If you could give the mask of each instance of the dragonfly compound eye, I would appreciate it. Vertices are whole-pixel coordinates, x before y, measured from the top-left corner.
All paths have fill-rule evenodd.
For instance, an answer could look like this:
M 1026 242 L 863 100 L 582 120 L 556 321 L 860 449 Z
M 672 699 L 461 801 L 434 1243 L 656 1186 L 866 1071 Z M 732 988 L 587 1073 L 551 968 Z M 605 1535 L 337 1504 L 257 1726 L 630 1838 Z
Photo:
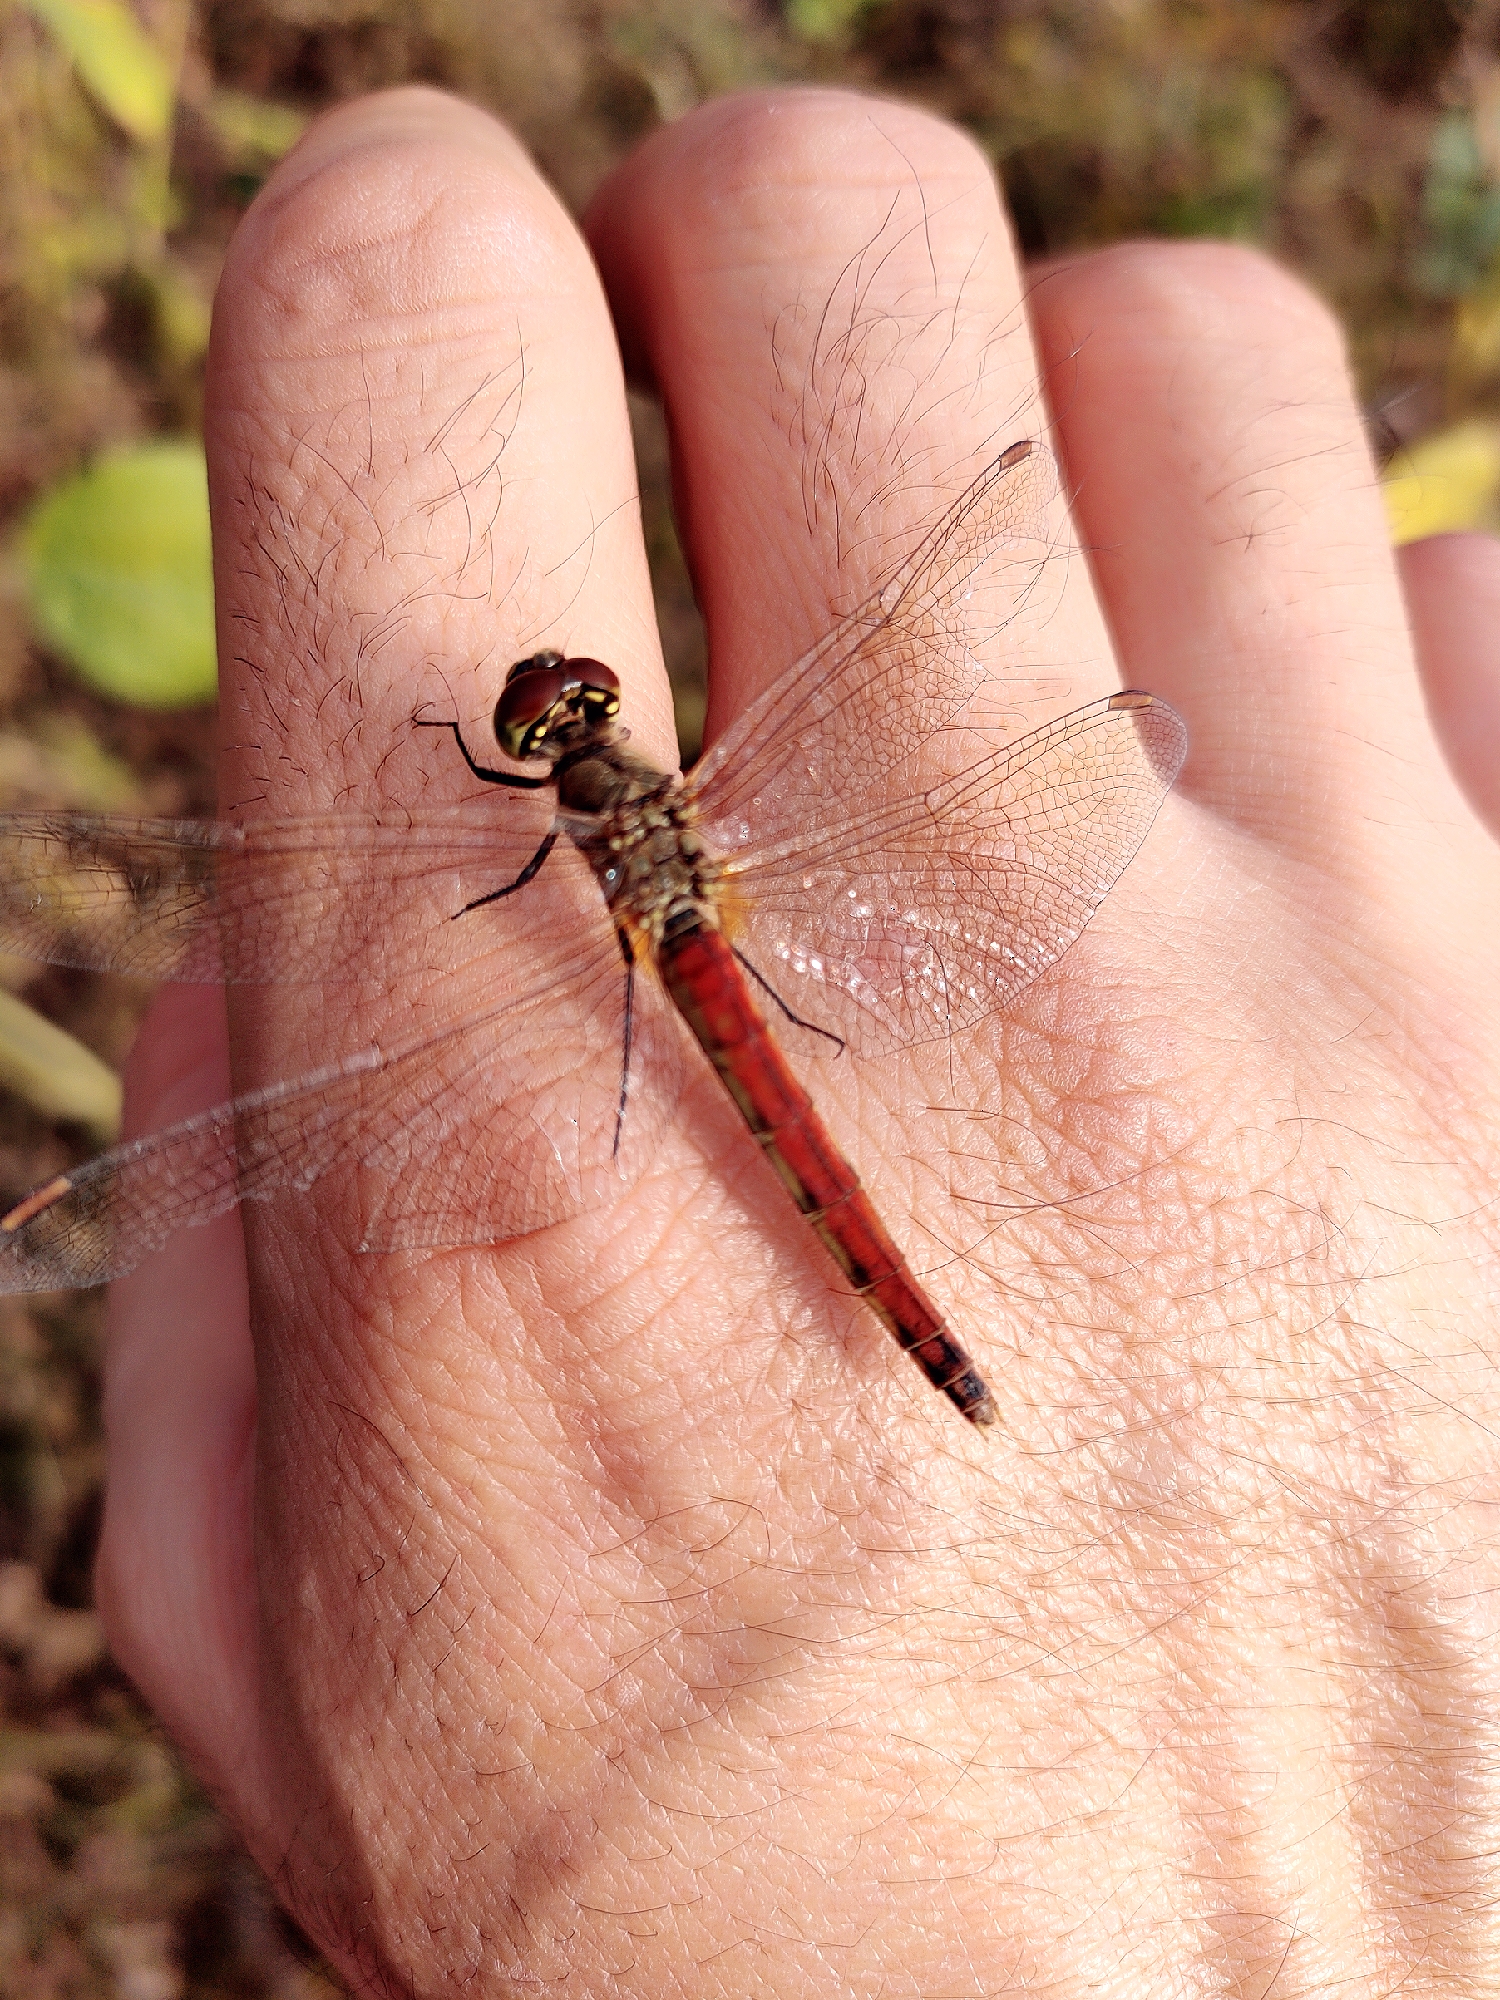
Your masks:
M 555 653 L 541 653 L 512 667 L 495 712 L 494 731 L 503 751 L 519 761 L 546 755 L 546 737 L 570 718 L 594 724 L 609 720 L 619 711 L 619 681 L 611 669 L 593 659 L 566 659 Z
M 613 670 L 598 660 L 580 657 L 564 661 L 564 670 L 570 680 L 566 693 L 586 721 L 601 722 L 614 718 L 620 708 L 620 682 Z
M 544 649 L 532 655 L 514 662 L 507 672 L 506 682 L 507 686 L 523 675 L 537 669 L 552 667 L 561 667 L 564 663 L 564 655 L 554 649 Z

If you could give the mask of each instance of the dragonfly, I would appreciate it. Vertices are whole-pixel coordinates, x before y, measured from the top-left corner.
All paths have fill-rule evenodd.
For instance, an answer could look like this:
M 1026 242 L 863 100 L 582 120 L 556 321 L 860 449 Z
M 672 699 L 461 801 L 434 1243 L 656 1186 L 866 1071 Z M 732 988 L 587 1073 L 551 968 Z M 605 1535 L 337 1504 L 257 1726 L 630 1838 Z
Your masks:
M 0 950 L 59 964 L 183 980 L 316 986 L 327 997 L 314 1019 L 353 1024 L 324 1062 L 52 1177 L 0 1216 L 0 1290 L 93 1286 L 122 1275 L 180 1230 L 342 1172 L 355 1190 L 361 1250 L 424 1250 L 505 1243 L 619 1195 L 645 1168 L 693 1061 L 705 1058 L 845 1281 L 963 1416 L 984 1429 L 998 1413 L 979 1368 L 933 1304 L 801 1082 L 786 1048 L 813 1049 L 826 1067 L 949 1039 L 1003 1009 L 1074 944 L 1145 837 L 1186 753 L 1186 729 L 1170 705 L 1140 689 L 1110 694 L 999 743 L 976 641 L 1020 617 L 1051 550 L 1043 520 L 1057 477 L 1045 445 L 1025 438 L 1002 451 L 927 531 L 892 576 L 747 709 L 684 779 L 631 750 L 617 675 L 602 661 L 543 649 L 513 665 L 493 714 L 498 763 L 480 761 L 457 721 L 413 720 L 449 732 L 477 792 L 435 805 L 303 817 L 191 822 L 41 810 L 0 813 Z M 363 1034 L 364 997 L 375 999 L 380 1032 Z

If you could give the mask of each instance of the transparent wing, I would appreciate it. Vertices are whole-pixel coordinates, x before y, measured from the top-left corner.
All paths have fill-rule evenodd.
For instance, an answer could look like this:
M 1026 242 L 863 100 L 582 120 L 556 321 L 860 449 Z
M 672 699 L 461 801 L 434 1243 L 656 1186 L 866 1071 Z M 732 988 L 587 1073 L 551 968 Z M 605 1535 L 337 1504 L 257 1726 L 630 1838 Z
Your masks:
M 277 1084 L 113 1151 L 35 1191 L 0 1221 L 0 1291 L 94 1285 L 123 1274 L 179 1230 L 209 1221 L 240 1201 L 306 1190 L 335 1168 L 343 1169 L 333 1201 L 352 1201 L 352 1214 L 333 1209 L 342 1233 L 360 1248 L 378 1250 L 495 1243 L 511 1239 L 617 1195 L 639 1174 L 681 1086 L 682 1031 L 654 977 L 636 981 L 631 1097 L 621 1126 L 624 969 L 612 927 L 596 926 L 590 952 L 570 952 L 565 982 L 556 955 L 530 953 L 524 991 L 517 988 L 513 952 L 494 964 L 496 1000 L 463 1020 L 361 1048 L 292 1082 Z M 441 991 L 425 997 L 427 1014 L 441 1021 L 453 998 Z
M 1090 703 L 921 791 L 922 771 L 913 767 L 913 795 L 885 807 L 819 826 L 773 851 L 730 859 L 731 907 L 742 912 L 738 940 L 747 957 L 795 1011 L 868 1053 L 941 1037 L 976 1022 L 1011 1000 L 1076 940 L 1145 836 L 1186 752 L 1186 730 L 1175 710 L 1150 695 L 1130 692 Z
M 1099 700 L 997 748 L 978 645 L 995 630 L 1025 614 L 1050 551 L 1043 513 L 1057 482 L 1043 445 L 1026 440 L 1001 453 L 928 534 L 891 581 L 753 705 L 688 779 L 706 834 L 725 858 L 729 905 L 743 953 L 795 1012 L 869 1054 L 951 1033 L 1001 1007 L 1073 944 L 1143 839 L 1186 754 L 1186 729 L 1167 704 L 1135 692 Z
M 466 907 L 520 876 L 552 825 L 548 799 L 515 792 L 385 822 L 330 818 L 240 826 L 38 812 L 0 815 L 0 948 L 62 963 L 188 979 L 341 983 L 324 1065 L 61 1177 L 0 1220 L 0 1282 L 12 1288 L 95 1283 L 126 1269 L 177 1229 L 213 1217 L 237 1200 L 305 1189 L 338 1165 L 357 1205 L 350 1237 L 372 1249 L 503 1241 L 605 1198 L 639 1171 L 680 1089 L 685 1035 L 653 978 L 637 979 L 633 1093 L 619 1127 L 625 979 L 613 927 L 588 867 L 566 839 L 524 891 L 480 910 Z M 1004 453 L 929 533 L 892 581 L 754 705 L 688 781 L 709 835 L 722 852 L 749 959 L 806 1016 L 871 1049 L 950 1032 L 1009 998 L 1071 944 L 1139 843 L 1184 754 L 1181 722 L 1147 695 L 1106 699 L 996 751 L 974 699 L 988 677 L 975 648 L 1023 612 L 1050 553 L 1042 513 L 1056 481 L 1044 448 L 1028 441 Z M 405 1022 L 400 1032 L 364 1031 L 350 999 L 368 994 L 372 1020 Z
M 913 751 L 908 718 L 919 717 L 924 740 L 951 728 L 989 676 L 976 649 L 1022 614 L 1052 553 L 1044 512 L 1057 487 L 1054 463 L 1042 443 L 1025 439 L 1001 454 L 939 520 L 882 590 L 846 618 L 741 716 L 695 768 L 687 787 L 716 846 L 730 855 L 753 844 L 771 848 L 828 818 L 891 796 L 892 779 Z
M 449 921 L 472 899 L 517 877 L 548 830 L 552 809 L 546 801 L 515 793 L 383 823 L 334 816 L 249 824 L 111 817 L 73 812 L 29 811 L 0 814 L 0 950 L 46 962 L 184 981 L 319 983 L 367 973 L 373 950 L 392 980 L 450 961 L 476 934 Z M 539 888 L 528 915 L 535 925 L 547 890 Z

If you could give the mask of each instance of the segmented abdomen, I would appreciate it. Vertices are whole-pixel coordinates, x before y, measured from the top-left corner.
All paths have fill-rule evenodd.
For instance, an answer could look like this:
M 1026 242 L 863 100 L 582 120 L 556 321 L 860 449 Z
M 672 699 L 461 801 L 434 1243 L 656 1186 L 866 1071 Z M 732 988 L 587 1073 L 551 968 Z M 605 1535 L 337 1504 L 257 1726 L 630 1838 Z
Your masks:
M 792 1073 L 751 992 L 743 969 L 721 931 L 706 922 L 669 937 L 658 950 L 658 965 L 664 984 L 799 1208 L 806 1215 L 843 1271 L 907 1352 L 971 1422 L 985 1427 L 996 1420 L 991 1394 L 970 1359 L 918 1285 L 902 1255 L 877 1216 L 855 1172 L 840 1153 L 809 1098 Z

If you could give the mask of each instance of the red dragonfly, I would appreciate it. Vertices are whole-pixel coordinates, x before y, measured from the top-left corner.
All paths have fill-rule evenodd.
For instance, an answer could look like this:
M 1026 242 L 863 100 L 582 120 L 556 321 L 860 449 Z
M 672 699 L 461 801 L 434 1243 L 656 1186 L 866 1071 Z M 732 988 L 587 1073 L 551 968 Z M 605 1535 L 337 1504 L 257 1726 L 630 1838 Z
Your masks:
M 684 781 L 629 750 L 616 675 L 600 662 L 541 651 L 513 666 L 494 715 L 503 769 L 484 766 L 450 727 L 470 773 L 512 795 L 364 818 L 189 823 L 34 810 L 0 816 L 0 949 L 58 963 L 193 981 L 298 982 L 344 991 L 325 1017 L 359 1020 L 358 992 L 409 996 L 411 1033 L 367 1044 L 51 1179 L 0 1217 L 0 1290 L 96 1285 L 127 1271 L 177 1230 L 341 1170 L 355 1181 L 366 1250 L 487 1244 L 515 1238 L 619 1192 L 640 1169 L 679 1091 L 690 1029 L 791 1195 L 858 1293 L 968 1420 L 988 1426 L 996 1407 L 975 1365 L 926 1295 L 795 1076 L 767 1023 L 817 1049 L 861 1056 L 951 1036 L 1001 1008 L 1073 944 L 1144 837 L 1186 751 L 1181 719 L 1154 696 L 1133 690 L 1096 700 L 997 749 L 981 697 L 994 684 L 974 654 L 976 607 L 1002 600 L 985 633 L 1018 618 L 1049 554 L 1041 513 L 1056 481 L 1046 449 L 1026 439 L 1005 450 L 933 527 L 891 580 L 753 704 Z M 891 740 L 880 720 L 894 710 L 929 719 L 922 744 Z

